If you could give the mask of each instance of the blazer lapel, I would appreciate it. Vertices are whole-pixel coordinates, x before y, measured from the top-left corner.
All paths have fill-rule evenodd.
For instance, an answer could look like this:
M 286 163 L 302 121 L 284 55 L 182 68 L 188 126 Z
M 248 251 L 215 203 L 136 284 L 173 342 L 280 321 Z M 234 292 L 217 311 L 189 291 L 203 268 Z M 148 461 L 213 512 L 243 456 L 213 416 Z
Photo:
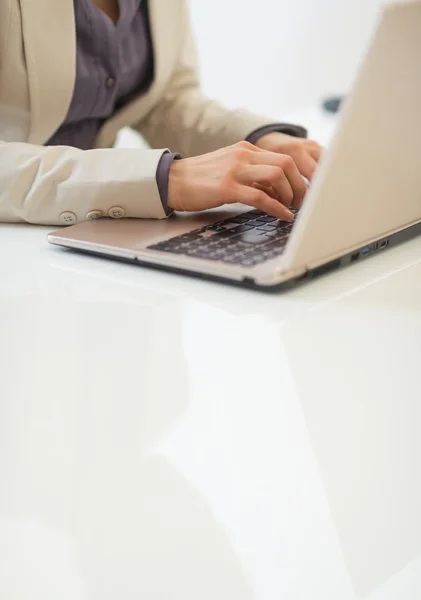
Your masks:
M 174 9 L 173 4 L 178 4 L 167 0 L 149 0 L 148 4 L 151 34 L 154 56 L 154 66 L 155 72 L 154 81 L 150 90 L 151 95 L 160 83 L 167 78 L 168 72 L 172 64 L 171 60 L 168 60 L 168 52 L 173 53 L 176 44 L 170 42 L 175 38 L 176 42 L 180 36 L 180 28 L 176 26 L 176 19 L 177 15 L 173 15 Z
M 76 49 L 75 20 L 73 0 L 20 0 L 22 15 L 23 36 L 30 95 L 30 108 L 31 122 L 29 138 L 29 143 L 42 144 L 48 141 L 53 134 L 65 119 L 72 98 L 76 74 Z

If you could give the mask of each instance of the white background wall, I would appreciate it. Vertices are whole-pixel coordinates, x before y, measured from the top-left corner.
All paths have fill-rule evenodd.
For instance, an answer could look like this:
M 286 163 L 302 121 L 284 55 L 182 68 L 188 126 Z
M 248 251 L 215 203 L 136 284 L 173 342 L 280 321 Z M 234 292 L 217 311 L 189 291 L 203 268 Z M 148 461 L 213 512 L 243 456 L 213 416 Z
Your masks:
M 192 18 L 198 42 L 204 88 L 207 93 L 222 100 L 229 106 L 241 105 L 261 113 L 280 118 L 284 114 L 315 104 L 328 93 L 344 93 L 349 87 L 377 20 L 382 2 L 378 0 L 190 0 Z

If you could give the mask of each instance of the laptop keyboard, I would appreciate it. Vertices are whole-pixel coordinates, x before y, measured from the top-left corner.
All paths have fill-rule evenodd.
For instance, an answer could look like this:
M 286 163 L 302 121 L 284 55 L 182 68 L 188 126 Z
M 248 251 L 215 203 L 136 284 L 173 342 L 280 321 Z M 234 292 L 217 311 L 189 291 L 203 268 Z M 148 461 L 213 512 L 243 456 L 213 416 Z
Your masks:
M 280 256 L 283 252 L 294 223 L 281 221 L 258 210 L 252 210 L 187 233 L 178 236 L 148 247 L 149 249 L 176 254 L 180 254 L 198 258 L 249 267 L 256 265 Z

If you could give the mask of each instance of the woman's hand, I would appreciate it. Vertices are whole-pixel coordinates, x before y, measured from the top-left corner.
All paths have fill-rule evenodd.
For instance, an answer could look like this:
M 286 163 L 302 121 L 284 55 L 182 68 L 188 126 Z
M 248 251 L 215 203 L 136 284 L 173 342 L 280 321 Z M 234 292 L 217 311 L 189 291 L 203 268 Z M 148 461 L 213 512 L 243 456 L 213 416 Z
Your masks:
M 288 155 L 294 160 L 301 174 L 309 180 L 311 180 L 318 165 L 322 151 L 322 147 L 316 142 L 311 140 L 293 137 L 279 132 L 273 132 L 263 136 L 256 141 L 256 146 L 267 151 Z
M 192 158 L 173 161 L 170 173 L 168 200 L 169 207 L 177 211 L 199 211 L 239 202 L 261 210 L 282 220 L 292 220 L 293 214 L 288 207 L 300 208 L 307 190 L 307 186 L 296 164 L 291 156 L 261 149 L 247 142 L 241 142 L 212 153 Z

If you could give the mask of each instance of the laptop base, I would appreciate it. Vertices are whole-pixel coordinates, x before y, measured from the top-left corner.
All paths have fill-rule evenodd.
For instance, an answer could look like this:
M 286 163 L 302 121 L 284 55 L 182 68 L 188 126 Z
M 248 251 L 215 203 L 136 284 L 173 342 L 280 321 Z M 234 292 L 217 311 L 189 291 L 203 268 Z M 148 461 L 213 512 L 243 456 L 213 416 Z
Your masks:
M 262 285 L 252 277 L 245 276 L 242 280 L 237 280 L 186 269 L 159 264 L 154 264 L 134 258 L 127 258 L 91 250 L 76 248 L 69 249 L 81 254 L 85 254 L 118 262 L 122 262 L 140 267 L 167 272 L 179 275 L 187 276 L 202 280 L 211 281 L 251 290 L 269 293 L 286 292 L 312 280 L 343 267 L 347 267 L 392 248 L 421 235 L 421 221 L 407 228 L 378 240 L 346 254 L 341 257 L 307 271 L 304 275 L 271 285 Z M 67 251 L 69 248 L 64 247 Z

